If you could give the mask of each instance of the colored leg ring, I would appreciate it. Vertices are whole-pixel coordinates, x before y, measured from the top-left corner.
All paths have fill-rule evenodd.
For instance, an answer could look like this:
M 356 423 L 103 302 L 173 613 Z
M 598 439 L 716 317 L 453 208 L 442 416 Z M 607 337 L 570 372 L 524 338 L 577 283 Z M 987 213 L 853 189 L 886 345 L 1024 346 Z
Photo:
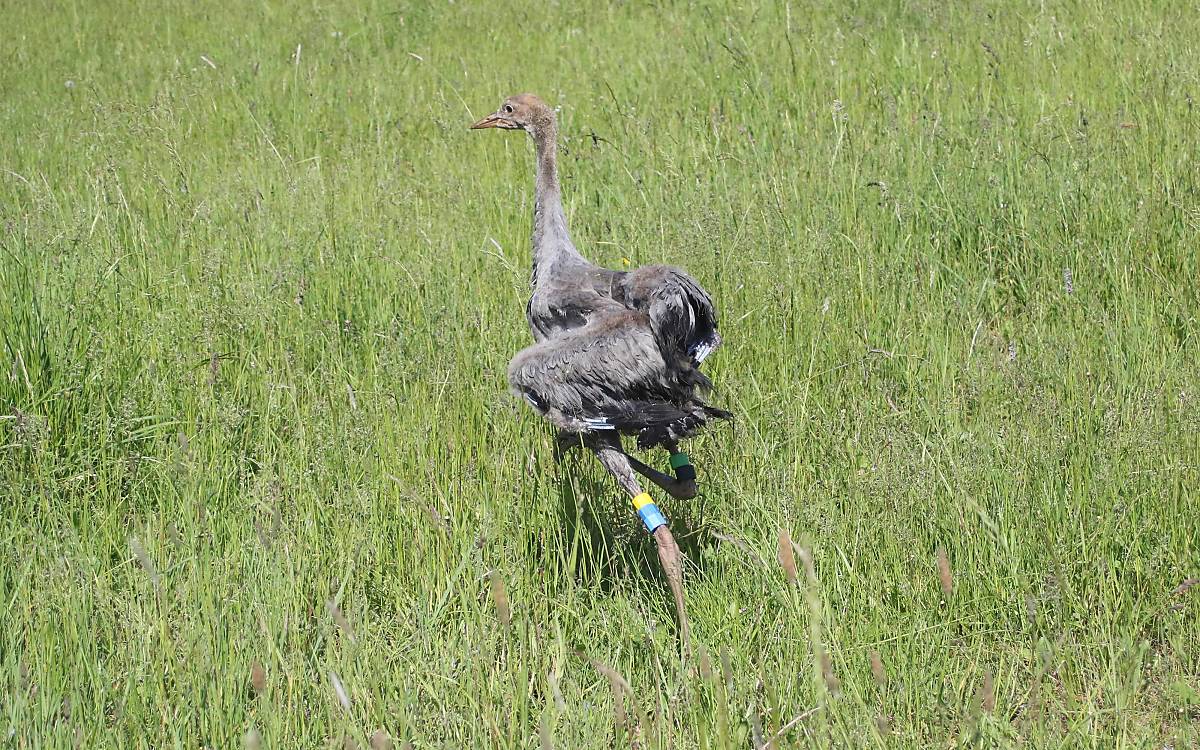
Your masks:
M 676 479 L 682 481 L 691 481 L 696 479 L 695 467 L 690 463 L 690 459 L 686 453 L 679 452 L 670 454 L 670 464 L 675 474 Z
M 648 532 L 652 533 L 661 526 L 667 525 L 667 521 L 648 493 L 642 493 L 633 498 L 633 504 L 639 516 L 643 522 Z

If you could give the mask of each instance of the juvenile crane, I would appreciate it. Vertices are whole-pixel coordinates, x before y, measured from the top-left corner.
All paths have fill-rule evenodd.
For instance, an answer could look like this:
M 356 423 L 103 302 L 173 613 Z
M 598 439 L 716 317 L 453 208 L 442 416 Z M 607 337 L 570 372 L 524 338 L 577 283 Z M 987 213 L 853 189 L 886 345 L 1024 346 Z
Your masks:
M 655 265 L 624 271 L 607 270 L 584 259 L 570 239 L 562 203 L 556 163 L 556 118 L 553 110 L 532 93 L 508 97 L 498 110 L 470 126 L 474 129 L 495 128 L 527 131 L 536 146 L 535 202 L 532 237 L 533 252 L 532 293 L 525 312 L 536 343 L 515 355 L 508 368 L 510 388 L 558 429 L 560 446 L 578 442 L 590 449 L 631 499 L 648 532 L 652 534 L 676 604 L 682 644 L 687 647 L 690 632 L 683 597 L 682 557 L 665 518 L 634 474 L 639 473 L 674 497 L 684 499 L 696 496 L 696 471 L 677 444 L 714 420 L 732 418 L 729 412 L 709 406 L 700 398 L 712 385 L 700 369 L 700 363 L 720 345 L 717 314 L 710 296 L 696 281 L 676 267 Z M 620 435 L 636 435 L 639 448 L 665 447 L 669 452 L 674 477 L 651 468 L 624 451 Z

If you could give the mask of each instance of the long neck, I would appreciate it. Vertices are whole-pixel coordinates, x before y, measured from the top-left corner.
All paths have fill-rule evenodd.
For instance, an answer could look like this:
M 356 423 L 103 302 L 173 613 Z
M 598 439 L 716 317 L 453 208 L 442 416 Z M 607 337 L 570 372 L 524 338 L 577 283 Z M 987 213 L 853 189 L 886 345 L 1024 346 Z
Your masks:
M 571 241 L 563 208 L 556 164 L 556 130 L 554 124 L 550 122 L 537 130 L 534 135 L 537 155 L 537 164 L 535 188 L 535 206 L 533 226 L 533 271 L 531 283 L 536 286 L 539 279 L 539 270 L 547 270 L 564 257 L 581 258 Z

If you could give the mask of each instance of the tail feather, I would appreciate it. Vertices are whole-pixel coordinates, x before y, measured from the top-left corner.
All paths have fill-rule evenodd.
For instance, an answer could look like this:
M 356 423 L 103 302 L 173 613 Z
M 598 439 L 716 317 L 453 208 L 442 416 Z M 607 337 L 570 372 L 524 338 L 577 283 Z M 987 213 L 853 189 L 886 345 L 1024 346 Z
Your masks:
M 688 412 L 676 405 L 663 401 L 636 400 L 624 402 L 615 412 L 608 415 L 606 421 L 618 430 L 628 433 L 636 433 L 649 428 L 682 420 L 688 418 Z
M 659 445 L 669 444 L 690 437 L 704 428 L 711 422 L 717 420 L 732 420 L 734 415 L 729 411 L 701 404 L 696 404 L 680 418 L 669 422 L 663 422 L 651 425 L 639 431 L 637 440 L 639 448 L 646 449 Z
M 698 341 L 691 345 L 688 352 L 690 356 L 697 366 L 701 363 L 719 347 L 722 341 L 721 337 L 718 332 L 714 329 L 708 337 Z
M 645 449 L 658 445 L 673 443 L 693 435 L 715 420 L 728 420 L 734 418 L 731 412 L 694 401 L 681 405 L 660 401 L 636 401 L 623 404 L 620 410 L 607 416 L 603 421 L 612 428 L 628 434 L 636 434 L 639 447 Z

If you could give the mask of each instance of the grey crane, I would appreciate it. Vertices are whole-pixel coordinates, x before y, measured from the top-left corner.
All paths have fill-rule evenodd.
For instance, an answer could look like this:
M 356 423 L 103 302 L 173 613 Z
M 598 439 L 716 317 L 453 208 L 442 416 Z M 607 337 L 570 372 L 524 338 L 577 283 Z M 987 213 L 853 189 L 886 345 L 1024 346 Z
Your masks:
M 715 420 L 732 418 L 732 413 L 707 405 L 701 398 L 713 385 L 700 370 L 700 363 L 720 345 L 717 314 L 710 295 L 693 279 L 675 266 L 651 265 L 628 271 L 607 270 L 586 260 L 575 247 L 568 232 L 557 173 L 556 118 L 553 109 L 531 93 L 507 97 L 498 110 L 470 127 L 525 130 L 536 146 L 535 204 L 532 237 L 533 252 L 532 293 L 525 312 L 536 343 L 518 353 L 507 368 L 511 389 L 558 429 L 560 446 L 580 443 L 590 449 L 631 499 L 647 529 L 656 540 L 659 557 L 674 596 L 684 648 L 689 644 L 689 627 L 684 604 L 681 554 L 665 518 L 634 476 L 639 473 L 674 497 L 684 499 L 696 496 L 695 470 L 677 444 Z M 661 446 L 670 451 L 675 477 L 655 470 L 625 452 L 620 435 L 636 435 L 639 448 Z

